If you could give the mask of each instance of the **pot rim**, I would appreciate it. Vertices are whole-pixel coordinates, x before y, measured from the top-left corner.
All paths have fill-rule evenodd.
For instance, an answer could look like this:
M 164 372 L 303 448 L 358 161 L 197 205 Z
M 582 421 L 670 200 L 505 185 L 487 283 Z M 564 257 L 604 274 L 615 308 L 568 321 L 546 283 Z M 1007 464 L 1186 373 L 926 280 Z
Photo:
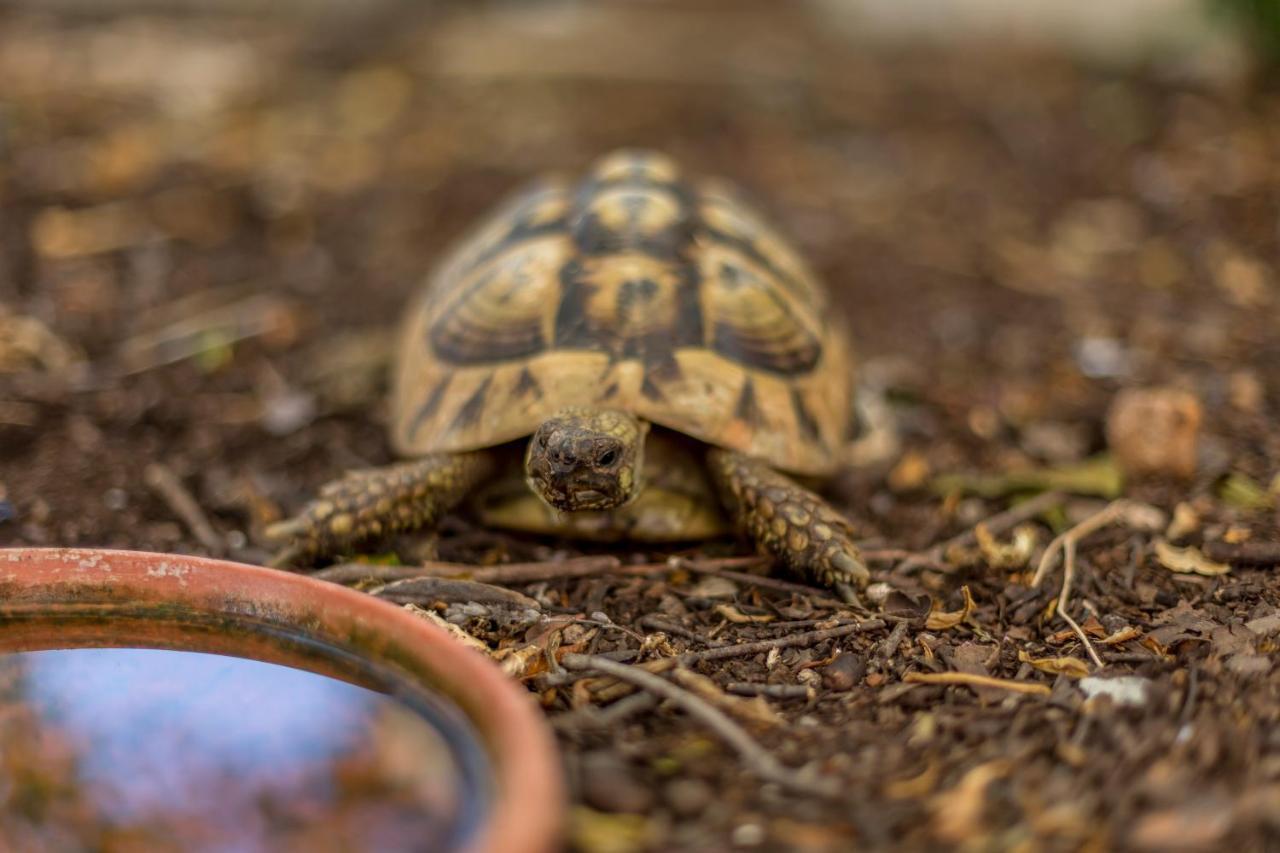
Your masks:
M 375 644 L 370 652 L 358 645 L 361 654 L 393 665 L 455 701 L 480 735 L 493 768 L 494 799 L 476 836 L 465 846 L 469 853 L 522 851 L 548 853 L 559 848 L 566 801 L 562 773 L 554 738 L 530 694 L 506 677 L 490 659 L 456 641 L 447 632 L 397 606 L 349 588 L 297 574 L 222 559 L 166 553 L 87 548 L 0 548 L 0 610 L 29 609 L 70 602 L 112 607 L 175 604 L 201 612 L 253 619 L 286 628 L 301 628 L 340 645 L 353 646 L 352 635 Z

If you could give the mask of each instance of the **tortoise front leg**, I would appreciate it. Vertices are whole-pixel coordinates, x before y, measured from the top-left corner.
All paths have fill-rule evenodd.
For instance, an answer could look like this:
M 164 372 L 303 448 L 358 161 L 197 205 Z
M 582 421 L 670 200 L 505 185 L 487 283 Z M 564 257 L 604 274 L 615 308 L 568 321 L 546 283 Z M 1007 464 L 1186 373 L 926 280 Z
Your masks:
M 819 496 L 758 460 L 736 452 L 715 448 L 708 453 L 708 466 L 721 498 L 739 530 L 753 540 L 760 549 L 782 562 L 790 569 L 829 587 L 845 584 L 865 587 L 869 574 L 852 539 L 852 529 L 848 522 Z
M 495 469 L 492 451 L 481 450 L 464 453 L 438 453 L 396 465 L 350 472 L 322 487 L 319 494 L 295 517 L 272 525 L 265 533 L 270 539 L 289 542 L 273 559 L 271 565 L 278 567 L 339 552 L 361 543 L 381 538 L 396 532 L 432 527 Z

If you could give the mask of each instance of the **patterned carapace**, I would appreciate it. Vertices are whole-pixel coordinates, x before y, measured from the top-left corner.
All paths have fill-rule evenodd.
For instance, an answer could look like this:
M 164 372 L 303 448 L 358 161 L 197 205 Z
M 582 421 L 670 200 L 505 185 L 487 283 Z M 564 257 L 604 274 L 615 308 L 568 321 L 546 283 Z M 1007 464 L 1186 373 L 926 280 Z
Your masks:
M 551 413 L 568 405 L 607 406 L 802 474 L 829 474 L 837 465 L 851 428 L 851 357 L 844 328 L 830 316 L 826 294 L 790 246 L 723 182 L 684 180 L 672 161 L 659 154 L 624 150 L 606 157 L 578 184 L 552 180 L 533 186 L 503 206 L 452 254 L 431 277 L 406 327 L 399 359 L 393 432 L 398 451 L 407 455 L 475 449 L 528 435 Z

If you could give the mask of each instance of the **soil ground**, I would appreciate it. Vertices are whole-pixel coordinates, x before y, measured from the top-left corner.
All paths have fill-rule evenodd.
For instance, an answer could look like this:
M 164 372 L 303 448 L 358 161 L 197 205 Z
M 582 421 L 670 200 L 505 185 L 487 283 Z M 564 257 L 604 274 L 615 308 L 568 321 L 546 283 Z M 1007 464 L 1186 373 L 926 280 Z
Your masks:
M 423 603 L 494 647 L 590 652 L 634 663 L 877 618 L 884 627 L 688 666 L 715 686 L 679 680 L 728 712 L 783 764 L 840 785 L 830 798 L 759 780 L 718 736 L 676 708 L 633 699 L 605 678 L 524 669 L 560 736 L 573 795 L 572 843 L 581 849 L 1273 849 L 1280 845 L 1280 701 L 1276 475 L 1280 472 L 1279 94 L 1250 85 L 1189 82 L 1163 66 L 1102 68 L 1012 47 L 874 49 L 780 5 L 686 6 L 662 15 L 641 4 L 555 12 L 512 5 L 504 14 L 463 8 L 314 21 L 141 13 L 107 19 L 0 12 L 0 518 L 0 545 L 94 545 L 266 558 L 261 529 L 342 469 L 387 463 L 385 379 L 387 333 L 434 257 L 507 192 L 543 170 L 575 170 L 619 145 L 662 148 L 691 170 L 725 175 L 746 186 L 794 238 L 848 312 L 866 379 L 892 407 L 901 452 L 838 478 L 827 491 L 860 527 L 875 581 L 856 608 L 811 588 L 770 585 L 718 570 L 708 559 L 748 553 L 732 539 L 667 550 L 609 549 L 623 569 L 509 584 L 567 623 L 530 626 L 486 608 L 427 598 Z M 1195 476 L 1129 476 L 1117 492 L 1113 461 L 1078 470 L 1107 449 L 1106 413 L 1117 392 L 1142 385 L 1191 391 L 1204 411 Z M 581 545 L 490 532 L 459 515 L 435 539 L 393 542 L 399 561 L 547 562 L 585 553 Z M 1030 583 L 1048 541 L 1123 494 L 1128 513 L 1079 542 L 1068 609 L 1103 665 L 1055 610 L 1062 568 Z M 1065 490 L 1019 532 L 1003 529 L 982 546 L 928 550 L 1052 485 Z M 1164 540 L 1225 560 L 1226 574 L 1174 571 Z M 180 518 L 167 472 L 193 497 L 209 529 Z M 1100 695 L 1095 679 L 1129 676 L 1130 705 Z M 943 672 L 993 676 L 995 687 L 920 681 Z M 723 690 L 733 683 L 783 696 L 735 703 Z M 1143 506 L 1157 507 L 1179 527 L 1144 524 Z M 682 556 L 667 571 L 628 570 Z

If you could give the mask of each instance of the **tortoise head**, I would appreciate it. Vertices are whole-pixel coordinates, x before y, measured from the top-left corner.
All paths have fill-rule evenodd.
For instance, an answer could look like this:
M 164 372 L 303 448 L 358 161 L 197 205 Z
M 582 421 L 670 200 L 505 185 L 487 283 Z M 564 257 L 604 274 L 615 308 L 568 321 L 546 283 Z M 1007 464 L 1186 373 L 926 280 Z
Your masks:
M 624 505 L 637 496 L 641 489 L 644 441 L 647 425 L 628 413 L 616 410 L 572 407 L 561 410 L 543 422 L 529 441 L 525 462 L 526 479 L 531 489 L 548 505 L 560 511 L 607 510 Z

